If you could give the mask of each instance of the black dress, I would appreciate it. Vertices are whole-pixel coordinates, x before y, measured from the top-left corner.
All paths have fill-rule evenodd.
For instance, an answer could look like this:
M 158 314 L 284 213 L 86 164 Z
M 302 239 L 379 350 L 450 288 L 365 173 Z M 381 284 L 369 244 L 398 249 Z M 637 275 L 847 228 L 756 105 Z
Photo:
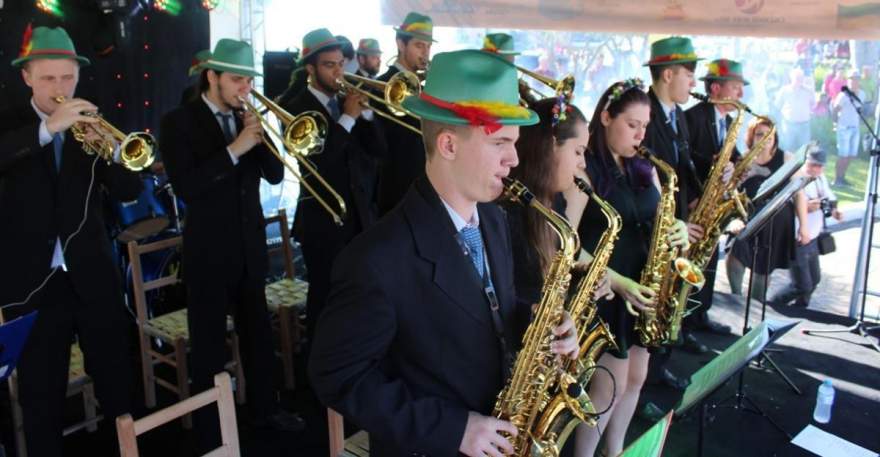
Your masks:
M 794 221 L 795 217 L 794 204 L 789 200 L 772 219 L 772 240 L 769 225 L 764 227 L 746 242 L 737 239 L 732 248 L 731 255 L 747 267 L 752 267 L 752 240 L 754 236 L 759 236 L 758 243 L 763 248 L 758 250 L 755 273 L 765 275 L 778 268 L 788 268 L 790 259 L 793 259 L 796 246 Z M 749 198 L 754 198 L 763 182 L 783 165 L 785 153 L 781 150 L 777 149 L 770 161 L 764 165 L 753 164 L 753 166 L 762 167 L 766 169 L 763 173 L 748 178 L 743 184 L 743 189 Z M 752 215 L 757 214 L 764 206 L 758 206 L 752 211 Z M 769 272 L 767 265 L 769 252 Z M 768 197 L 764 202 L 770 201 Z
M 622 173 L 616 166 L 612 165 L 611 176 L 614 182 L 604 199 L 620 214 L 622 226 L 608 265 L 614 271 L 635 281 L 639 281 L 642 269 L 646 263 L 654 219 L 660 196 L 655 186 L 649 182 L 647 186 L 640 186 L 633 182 L 631 175 Z M 635 317 L 628 313 L 624 299 L 618 294 L 611 300 L 600 299 L 598 303 L 600 317 L 609 325 L 620 350 L 608 352 L 618 358 L 627 358 L 627 351 L 634 344 L 640 344 L 634 331 Z M 578 230 L 582 245 L 588 252 L 593 253 L 603 233 L 607 227 L 607 220 L 595 200 L 591 199 L 586 207 Z M 595 184 L 602 165 L 593 153 L 587 156 L 587 172 L 594 184 L 594 188 L 603 188 Z

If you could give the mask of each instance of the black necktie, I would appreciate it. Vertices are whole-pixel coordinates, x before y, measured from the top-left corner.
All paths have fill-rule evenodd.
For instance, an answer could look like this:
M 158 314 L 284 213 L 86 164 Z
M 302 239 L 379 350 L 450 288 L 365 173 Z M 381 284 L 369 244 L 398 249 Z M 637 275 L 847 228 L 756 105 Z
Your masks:
M 230 122 L 232 119 L 232 115 L 219 112 L 215 113 L 220 119 L 220 121 L 224 136 L 226 140 L 227 144 L 229 144 L 233 142 L 235 138 L 233 134 L 232 130 L 230 126 Z

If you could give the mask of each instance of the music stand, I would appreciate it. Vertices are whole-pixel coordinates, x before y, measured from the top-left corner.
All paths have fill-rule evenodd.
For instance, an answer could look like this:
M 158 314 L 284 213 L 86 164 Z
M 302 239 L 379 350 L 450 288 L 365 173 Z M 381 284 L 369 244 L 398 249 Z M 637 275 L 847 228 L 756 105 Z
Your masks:
M 674 411 L 669 411 L 663 418 L 645 432 L 618 455 L 618 457 L 661 457 L 668 433 L 670 427 L 672 422 Z
M 818 147 L 817 141 L 813 141 L 804 145 L 796 151 L 791 159 L 783 163 L 781 167 L 767 178 L 760 186 L 754 197 L 751 200 L 752 204 L 756 206 L 767 199 L 771 197 L 784 185 L 790 181 L 791 177 L 805 164 L 807 152 Z
M 774 342 L 796 325 L 798 322 L 788 323 L 764 321 L 744 335 L 690 377 L 690 383 L 679 402 L 673 408 L 676 417 L 683 417 L 694 405 L 699 405 L 698 455 L 703 456 L 704 430 L 707 420 L 707 414 L 710 407 L 705 401 L 730 380 L 735 374 L 739 372 L 739 382 L 737 390 L 733 397 L 729 397 L 711 406 L 713 410 L 724 406 L 728 399 L 735 398 L 737 402 L 732 405 L 733 408 L 762 416 L 785 435 L 791 438 L 789 433 L 784 430 L 751 399 L 745 394 L 743 380 L 745 369 L 752 360 L 762 353 L 766 346 Z
M 745 311 L 743 330 L 744 335 L 749 329 L 749 322 L 753 295 L 754 277 L 757 264 L 757 257 L 759 250 L 764 250 L 766 254 L 765 269 L 769 278 L 769 267 L 772 245 L 760 246 L 760 238 L 759 233 L 766 225 L 768 233 L 766 238 L 772 242 L 773 232 L 773 218 L 791 198 L 794 194 L 815 178 L 804 176 L 800 176 L 790 180 L 781 190 L 777 192 L 751 220 L 737 237 L 738 241 L 752 244 L 752 257 Z M 762 360 L 768 361 L 774 370 L 796 394 L 802 395 L 800 388 L 784 373 L 765 350 L 762 354 Z M 766 296 L 767 288 L 765 284 L 761 299 L 762 304 L 761 321 L 765 321 L 766 311 Z
M 6 379 L 11 375 L 15 368 L 37 315 L 37 310 L 6 323 L 0 324 L 0 382 Z M 5 451 L 1 442 L 0 445 L 0 457 L 5 456 Z

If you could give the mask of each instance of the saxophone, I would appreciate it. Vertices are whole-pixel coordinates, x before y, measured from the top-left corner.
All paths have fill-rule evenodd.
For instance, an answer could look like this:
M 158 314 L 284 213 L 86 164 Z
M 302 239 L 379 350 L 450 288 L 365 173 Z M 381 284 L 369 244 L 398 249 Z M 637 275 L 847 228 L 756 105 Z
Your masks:
M 688 248 L 687 256 L 693 263 L 701 268 L 708 264 L 717 246 L 724 225 L 736 211 L 746 220 L 748 215 L 745 209 L 749 205 L 748 197 L 737 189 L 751 165 L 766 143 L 775 135 L 776 129 L 774 123 L 769 133 L 752 147 L 736 164 L 731 178 L 726 184 L 723 180 L 724 168 L 731 159 L 736 142 L 737 135 L 744 121 L 745 112 L 761 119 L 769 119 L 765 116 L 754 114 L 748 106 L 738 101 L 730 99 L 715 100 L 701 94 L 691 93 L 696 98 L 707 103 L 732 105 L 737 109 L 737 115 L 729 128 L 722 147 L 706 181 L 702 195 L 695 209 L 689 216 L 688 221 L 701 226 L 704 230 L 704 236 Z
M 677 177 L 674 169 L 664 161 L 655 157 L 647 147 L 639 146 L 637 153 L 652 162 L 659 172 L 665 176 L 665 182 L 661 187 L 661 195 L 655 217 L 647 262 L 641 273 L 640 284 L 650 288 L 655 294 L 655 308 L 640 312 L 627 302 L 628 311 L 636 317 L 635 329 L 642 344 L 648 347 L 653 347 L 678 340 L 677 330 L 685 311 L 686 299 L 674 294 L 679 280 L 695 285 L 701 286 L 704 279 L 702 272 L 687 259 L 679 256 L 679 248 L 671 246 L 668 241 L 668 234 L 675 221 L 675 193 L 677 189 Z
M 562 321 L 571 276 L 570 272 L 579 248 L 579 240 L 576 232 L 563 217 L 542 205 L 526 187 L 516 180 L 504 177 L 504 185 L 508 197 L 514 201 L 539 211 L 560 237 L 561 245 L 549 267 L 544 283 L 541 299 L 534 316 L 523 337 L 523 346 L 517 356 L 509 380 L 498 396 L 493 412 L 494 417 L 508 421 L 518 429 L 517 437 L 508 437 L 514 448 L 514 456 L 557 456 L 563 443 L 558 441 L 559 437 L 552 433 L 542 434 L 535 428 L 539 423 L 552 422 L 547 406 L 556 397 L 564 397 L 566 407 L 576 411 L 576 415 L 583 418 L 588 412 L 589 399 L 577 383 L 577 379 L 563 370 L 562 361 L 549 349 L 554 337 L 552 330 Z M 574 398 L 567 394 L 569 390 L 580 395 Z
M 607 219 L 608 225 L 594 251 L 594 258 L 587 272 L 579 283 L 575 295 L 570 299 L 568 309 L 574 321 L 577 330 L 580 351 L 577 360 L 567 360 L 564 369 L 576 378 L 577 382 L 568 384 L 565 396 L 557 395 L 552 399 L 547 408 L 548 413 L 544 415 L 535 428 L 539 436 L 555 436 L 558 443 L 564 443 L 580 421 L 592 426 L 596 425 L 596 412 L 589 398 L 583 394 L 582 389 L 589 384 L 600 356 L 609 346 L 616 348 L 617 344 L 606 323 L 597 318 L 597 306 L 593 298 L 601 279 L 605 272 L 622 224 L 620 216 L 614 208 L 595 194 L 587 182 L 575 176 L 575 182 L 579 189 L 588 195 L 596 202 Z M 571 398 L 582 399 L 580 410 L 567 407 Z

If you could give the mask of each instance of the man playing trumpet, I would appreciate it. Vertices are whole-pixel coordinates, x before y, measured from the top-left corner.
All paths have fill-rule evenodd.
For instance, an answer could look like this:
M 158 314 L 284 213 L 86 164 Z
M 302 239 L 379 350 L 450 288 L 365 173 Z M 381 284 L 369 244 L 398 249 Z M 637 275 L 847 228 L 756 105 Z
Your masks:
M 28 27 L 19 57 L 12 62 L 33 94 L 29 104 L 0 112 L 0 246 L 0 275 L 3 279 L 0 298 L 6 320 L 34 310 L 39 312 L 18 364 L 19 401 L 22 407 L 27 450 L 31 456 L 62 456 L 62 425 L 72 338 L 76 335 L 95 385 L 104 416 L 111 418 L 130 411 L 131 378 L 128 325 L 121 293 L 121 284 L 102 216 L 103 201 L 97 185 L 105 186 L 114 200 L 129 201 L 137 198 L 142 186 L 138 176 L 119 165 L 85 154 L 69 130 L 75 125 L 87 132 L 86 141 L 99 139 L 118 149 L 114 139 L 97 129 L 96 105 L 75 97 L 80 67 L 89 65 L 89 60 L 77 54 L 72 41 L 63 28 Z M 105 456 L 113 452 L 112 421 L 105 421 L 108 429 L 106 447 L 96 452 Z

